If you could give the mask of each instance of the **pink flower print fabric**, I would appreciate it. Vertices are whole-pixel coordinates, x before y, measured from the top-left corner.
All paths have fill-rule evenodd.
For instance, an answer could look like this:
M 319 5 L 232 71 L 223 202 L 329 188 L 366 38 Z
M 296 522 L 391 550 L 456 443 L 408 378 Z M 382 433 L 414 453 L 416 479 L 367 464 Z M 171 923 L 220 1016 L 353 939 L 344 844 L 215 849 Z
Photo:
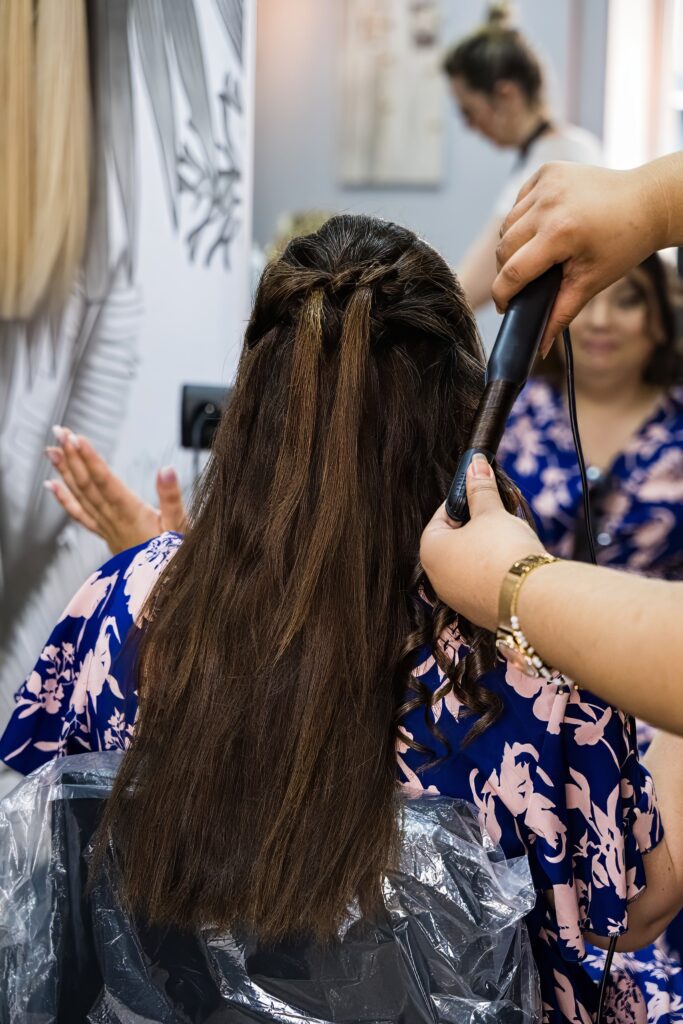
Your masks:
M 590 481 L 598 560 L 603 564 L 647 575 L 670 579 L 683 579 L 683 387 L 673 387 L 601 477 Z M 576 527 L 583 514 L 580 478 L 565 406 L 559 391 L 545 381 L 535 380 L 525 388 L 510 417 L 498 455 L 499 462 L 520 488 L 532 507 L 539 534 L 549 550 L 560 557 L 573 557 L 576 551 Z M 680 960 L 683 949 L 683 914 L 667 928 L 667 941 Z M 576 742 L 600 740 L 601 721 L 577 730 Z M 647 817 L 643 815 L 634 827 L 640 836 L 649 828 Z M 586 558 L 585 544 L 577 550 Z M 590 450 L 584 452 L 590 466 Z
M 683 579 L 683 388 L 677 386 L 664 396 L 659 406 L 635 434 L 602 477 L 588 482 L 594 493 L 594 531 L 598 538 L 599 563 L 667 579 Z M 535 516 L 537 531 L 549 551 L 561 557 L 573 556 L 576 527 L 583 514 L 581 482 L 567 414 L 561 394 L 547 382 L 539 379 L 528 383 L 511 413 L 498 453 L 498 463 L 520 488 Z M 591 451 L 584 451 L 589 466 Z
M 502 698 L 504 711 L 498 721 L 470 742 L 464 742 L 475 719 L 458 703 L 453 714 L 443 694 L 443 678 L 427 646 L 419 653 L 414 671 L 435 696 L 435 705 L 425 714 L 424 708 L 413 709 L 401 721 L 406 735 L 434 753 L 425 755 L 404 742 L 399 753 L 400 778 L 413 792 L 417 787 L 474 802 L 482 825 L 508 856 L 528 855 L 539 900 L 527 923 L 540 975 L 547 1022 L 591 1022 L 596 1010 L 601 954 L 586 943 L 585 932 L 620 936 L 628 927 L 628 905 L 646 888 L 644 857 L 663 837 L 651 778 L 639 762 L 635 731 L 630 720 L 592 695 L 558 680 L 530 679 L 502 662 L 480 681 Z M 449 646 L 460 660 L 468 655 L 455 623 L 449 628 Z M 642 979 L 634 981 L 635 1006 L 647 1007 L 649 996 Z M 615 1008 L 622 1007 L 626 981 L 619 974 L 619 999 L 615 993 Z M 631 1018 L 620 1009 L 613 1022 L 632 1024 Z M 643 979 L 656 986 L 656 981 L 644 971 Z
M 129 745 L 137 711 L 133 664 L 138 620 L 145 600 L 160 572 L 182 542 L 177 534 L 166 533 L 150 542 L 114 557 L 85 583 L 69 603 L 42 652 L 35 667 L 17 693 L 15 711 L 0 741 L 0 757 L 12 768 L 26 774 L 53 758 L 92 750 L 124 749 Z
M 620 934 L 628 925 L 628 903 L 645 888 L 644 854 L 661 839 L 662 832 L 651 780 L 640 764 L 630 721 L 589 694 L 555 683 L 529 679 L 501 663 L 481 681 L 501 695 L 505 711 L 497 722 L 469 744 L 464 742 L 474 720 L 466 707 L 451 694 L 429 646 L 419 652 L 414 671 L 435 697 L 431 710 L 416 709 L 404 718 L 396 753 L 398 780 L 409 794 L 438 793 L 468 800 L 477 807 L 482 824 L 509 857 L 527 854 L 540 898 L 526 921 L 541 979 L 547 1022 L 590 1021 L 595 1009 L 601 954 L 586 945 L 583 933 Z M 126 749 L 134 732 L 138 706 L 133 665 L 146 597 L 182 541 L 176 534 L 165 534 L 146 544 L 118 555 L 87 581 L 66 609 L 32 671 L 17 693 L 15 712 L 0 742 L 0 757 L 24 774 L 56 757 L 89 750 Z M 644 967 L 635 980 L 639 999 L 659 1013 L 658 1024 L 668 1024 L 682 989 L 679 975 L 663 969 L 661 958 L 659 974 Z M 453 662 L 470 656 L 455 619 L 439 639 L 440 648 Z M 616 1023 L 632 1022 L 623 1009 L 626 982 L 620 981 L 614 997 Z M 444 761 L 430 768 L 431 756 L 416 753 L 410 742 L 422 743 Z M 434 738 L 428 725 L 437 726 L 447 745 Z M 554 893 L 554 910 L 542 893 Z

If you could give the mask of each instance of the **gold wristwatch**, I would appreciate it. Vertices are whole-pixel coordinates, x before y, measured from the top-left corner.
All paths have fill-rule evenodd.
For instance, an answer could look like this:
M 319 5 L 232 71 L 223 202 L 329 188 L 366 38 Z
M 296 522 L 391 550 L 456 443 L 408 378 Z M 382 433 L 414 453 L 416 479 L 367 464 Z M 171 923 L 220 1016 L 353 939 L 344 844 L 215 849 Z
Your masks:
M 496 648 L 511 664 L 525 675 L 536 678 L 541 677 L 549 679 L 553 676 L 553 672 L 543 661 L 526 639 L 520 627 L 517 611 L 518 598 L 521 585 L 528 575 L 537 568 L 558 561 L 555 557 L 548 554 L 533 554 L 514 562 L 502 583 L 499 600 L 498 626 L 496 638 Z

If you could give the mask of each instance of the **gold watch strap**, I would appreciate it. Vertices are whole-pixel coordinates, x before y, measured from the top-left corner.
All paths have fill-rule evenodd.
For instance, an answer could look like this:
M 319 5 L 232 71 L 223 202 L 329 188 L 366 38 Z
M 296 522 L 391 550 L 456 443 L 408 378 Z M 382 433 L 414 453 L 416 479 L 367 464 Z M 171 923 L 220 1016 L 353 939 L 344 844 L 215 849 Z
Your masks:
M 559 560 L 550 554 L 532 554 L 515 562 L 510 568 L 502 583 L 499 597 L 498 618 L 498 628 L 510 632 L 516 627 L 517 623 L 512 620 L 516 618 L 519 592 L 524 581 L 531 572 L 544 565 L 551 564 Z

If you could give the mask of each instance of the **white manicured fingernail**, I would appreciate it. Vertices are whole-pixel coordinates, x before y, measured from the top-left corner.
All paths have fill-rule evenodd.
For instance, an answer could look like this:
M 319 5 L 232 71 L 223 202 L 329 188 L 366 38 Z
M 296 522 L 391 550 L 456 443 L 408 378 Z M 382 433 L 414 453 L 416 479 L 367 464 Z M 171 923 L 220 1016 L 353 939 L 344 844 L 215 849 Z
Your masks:
M 68 435 L 68 431 L 63 427 L 59 425 L 54 425 L 52 428 L 52 432 L 60 444 L 64 443 Z
M 173 483 L 177 481 L 177 475 L 175 469 L 171 466 L 161 467 L 159 471 L 159 478 L 162 483 L 167 484 Z

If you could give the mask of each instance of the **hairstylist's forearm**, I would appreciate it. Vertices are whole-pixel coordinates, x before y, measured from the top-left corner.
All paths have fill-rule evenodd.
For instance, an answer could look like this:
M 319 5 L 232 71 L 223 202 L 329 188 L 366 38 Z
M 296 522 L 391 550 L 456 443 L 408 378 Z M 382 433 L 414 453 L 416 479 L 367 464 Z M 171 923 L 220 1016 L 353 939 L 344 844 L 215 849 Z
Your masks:
M 518 614 L 522 630 L 545 662 L 609 702 L 671 732 L 683 733 L 683 583 L 652 580 L 581 563 L 559 562 L 535 569 L 522 584 L 519 596 Z M 490 630 L 497 627 L 501 586 L 511 565 L 530 554 L 543 552 L 543 545 L 527 523 L 504 510 L 493 472 L 483 456 L 474 458 L 467 475 L 467 495 L 471 519 L 456 529 L 441 505 L 423 532 L 420 549 L 421 562 L 438 597 L 469 620 Z
M 683 734 L 683 584 L 642 578 L 611 570 L 572 562 L 561 562 L 536 570 L 525 582 L 520 591 L 518 614 L 526 636 L 544 660 L 605 700 L 662 728 Z

